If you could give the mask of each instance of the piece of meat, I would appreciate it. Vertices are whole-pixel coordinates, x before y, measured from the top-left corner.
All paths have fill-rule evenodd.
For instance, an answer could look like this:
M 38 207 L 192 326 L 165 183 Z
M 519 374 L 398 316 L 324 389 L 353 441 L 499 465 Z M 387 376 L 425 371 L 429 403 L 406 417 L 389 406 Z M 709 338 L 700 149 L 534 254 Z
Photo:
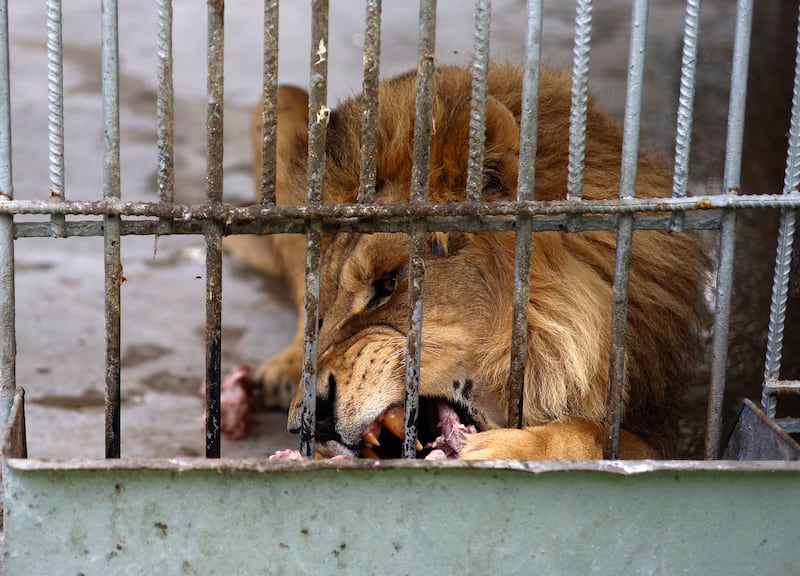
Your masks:
M 224 438 L 231 440 L 243 439 L 250 432 L 253 422 L 254 399 L 253 394 L 256 384 L 252 376 L 252 369 L 250 365 L 244 364 L 238 364 L 222 379 L 220 390 L 221 431 Z M 205 385 L 201 392 L 205 395 Z
M 464 425 L 460 420 L 455 410 L 447 402 L 439 402 L 437 406 L 439 420 L 438 427 L 442 433 L 425 447 L 433 449 L 424 459 L 429 460 L 455 459 L 466 444 L 468 435 L 478 433 L 474 425 Z

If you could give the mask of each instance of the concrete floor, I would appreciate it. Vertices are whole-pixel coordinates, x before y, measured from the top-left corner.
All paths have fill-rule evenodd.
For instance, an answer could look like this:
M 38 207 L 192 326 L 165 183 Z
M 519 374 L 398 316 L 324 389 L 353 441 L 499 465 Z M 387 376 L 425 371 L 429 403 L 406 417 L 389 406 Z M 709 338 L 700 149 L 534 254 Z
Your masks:
M 17 382 L 27 390 L 29 455 L 39 458 L 102 457 L 104 453 L 103 380 L 103 274 L 101 237 L 63 239 L 23 239 L 16 241 Z M 204 244 L 201 237 L 125 238 L 121 249 L 125 273 L 122 308 L 122 453 L 124 457 L 202 456 L 204 448 L 203 401 L 199 393 L 204 371 Z M 101 195 L 100 5 L 96 0 L 72 0 L 64 6 L 66 142 L 66 196 L 71 199 L 98 199 Z M 122 197 L 131 200 L 155 200 L 156 7 L 120 2 L 120 32 Z M 10 0 L 14 194 L 17 199 L 47 198 L 47 111 L 44 3 Z M 251 197 L 250 155 L 247 145 L 247 117 L 261 86 L 262 1 L 239 0 L 226 6 L 225 199 L 234 203 Z M 205 158 L 205 3 L 175 0 L 176 201 L 201 202 L 204 196 Z M 223 372 L 240 362 L 259 363 L 289 342 L 295 320 L 282 287 L 226 259 L 224 267 Z M 729 2 L 711 0 L 703 4 L 696 138 L 693 147 L 692 179 L 694 192 L 717 191 L 721 185 L 733 13 Z M 684 3 L 678 0 L 657 0 L 651 7 L 643 133 L 648 144 L 671 153 L 679 72 Z M 762 250 L 765 274 L 754 275 L 746 253 L 736 268 L 743 278 L 756 277 L 759 285 L 739 292 L 760 302 L 734 339 L 737 352 L 732 365 L 732 397 L 758 396 L 766 318 L 760 311 L 769 299 L 774 228 L 764 229 L 760 216 L 750 245 Z M 627 56 L 629 2 L 609 0 L 595 7 L 591 86 L 612 114 L 620 117 L 624 102 Z M 789 97 L 777 72 L 782 62 L 766 55 L 755 38 L 755 58 L 764 57 L 761 90 L 773 86 L 777 92 L 756 124 L 765 139 L 748 175 L 754 192 L 779 192 Z M 329 99 L 332 104 L 360 90 L 363 2 L 331 2 Z M 383 24 L 382 71 L 384 77 L 416 66 L 417 9 L 411 3 L 385 2 Z M 281 82 L 307 85 L 309 2 L 281 1 Z M 463 2 L 440 2 L 437 58 L 440 63 L 465 63 L 471 52 L 471 12 Z M 525 3 L 519 0 L 494 0 L 492 56 L 513 59 L 521 55 Z M 260 411 L 255 434 L 249 440 L 223 443 L 223 457 L 260 456 L 297 443 L 283 431 L 284 415 Z M 570 64 L 573 29 L 571 2 L 547 3 L 543 45 L 546 61 L 555 66 Z M 793 19 L 784 3 L 774 2 L 756 21 L 757 38 L 772 38 Z M 687 449 L 697 450 L 706 391 L 697 389 L 687 419 Z M 798 356 L 797 340 L 789 340 L 788 362 Z M 760 163 L 765 157 L 776 158 L 777 165 Z

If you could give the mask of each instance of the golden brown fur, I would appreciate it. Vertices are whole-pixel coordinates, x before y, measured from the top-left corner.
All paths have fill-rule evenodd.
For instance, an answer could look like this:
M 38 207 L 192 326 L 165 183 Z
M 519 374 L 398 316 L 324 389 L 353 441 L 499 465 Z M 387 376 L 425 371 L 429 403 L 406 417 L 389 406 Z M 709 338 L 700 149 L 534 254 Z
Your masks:
M 536 233 L 533 243 L 523 430 L 508 430 L 507 411 L 514 245 L 514 233 L 450 233 L 432 234 L 426 268 L 421 385 L 421 396 L 445 399 L 465 409 L 483 432 L 473 437 L 461 457 L 601 458 L 601 424 L 605 414 L 611 330 L 611 290 L 616 240 L 613 232 Z M 322 276 L 318 391 L 324 416 L 317 443 L 326 454 L 357 452 L 364 428 L 387 407 L 403 400 L 407 293 L 408 240 L 405 234 L 338 235 L 326 240 Z M 707 311 L 702 289 L 707 264 L 700 241 L 691 233 L 634 232 L 630 283 L 622 446 L 623 458 L 672 455 L 682 390 L 690 379 Z M 459 201 L 465 198 L 469 113 L 470 75 L 462 69 L 446 68 L 436 70 L 431 151 L 430 201 Z M 486 136 L 485 199 L 516 198 L 522 72 L 513 66 L 495 65 L 490 70 Z M 408 202 L 411 176 L 415 77 L 408 75 L 382 82 L 379 94 L 377 201 L 383 203 Z M 568 75 L 544 69 L 541 78 L 535 196 L 539 200 L 563 199 L 566 192 L 570 87 Z M 278 151 L 278 203 L 302 203 L 306 188 L 307 98 L 301 90 L 283 87 L 279 92 Z M 354 203 L 359 183 L 360 100 L 353 98 L 332 113 L 328 127 L 324 201 Z M 621 130 L 589 101 L 584 194 L 588 199 L 617 198 L 620 179 Z M 230 237 L 227 246 L 263 272 L 284 276 L 302 313 L 303 238 L 298 236 Z M 259 374 L 270 402 L 284 404 L 300 373 L 299 335 L 288 349 L 262 366 Z M 658 159 L 643 153 L 639 161 L 637 197 L 669 196 L 671 176 Z M 290 428 L 297 428 L 296 402 L 290 412 Z M 255 149 L 260 150 L 260 137 L 255 130 Z

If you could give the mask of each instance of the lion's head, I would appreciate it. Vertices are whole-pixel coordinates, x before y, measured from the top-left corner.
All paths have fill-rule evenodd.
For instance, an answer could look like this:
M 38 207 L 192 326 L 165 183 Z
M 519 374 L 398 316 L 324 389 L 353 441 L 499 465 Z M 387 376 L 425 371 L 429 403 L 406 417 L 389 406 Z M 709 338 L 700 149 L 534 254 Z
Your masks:
M 321 279 L 317 417 L 317 447 L 324 454 L 360 455 L 376 443 L 368 434 L 381 431 L 387 411 L 403 403 L 405 384 L 405 355 L 408 307 L 409 236 L 399 233 L 341 234 L 325 237 Z M 423 444 L 433 439 L 442 405 L 479 430 L 508 427 L 508 382 L 514 257 L 514 232 L 431 232 L 427 236 L 421 352 L 419 434 Z M 528 317 L 528 349 L 523 422 L 527 425 L 541 424 L 572 415 L 600 422 L 605 415 L 611 328 L 611 298 L 616 238 L 612 232 L 546 233 L 534 233 Z M 623 425 L 667 452 L 672 443 L 678 398 L 692 371 L 691 355 L 698 350 L 698 332 L 707 315 L 701 289 L 706 261 L 696 236 L 639 231 L 635 234 L 629 301 Z M 431 151 L 430 199 L 439 203 L 465 199 L 469 121 L 470 74 L 462 69 L 448 68 L 436 70 Z M 515 198 L 519 156 L 521 72 L 512 66 L 490 68 L 483 192 L 486 200 Z M 414 114 L 414 77 L 409 75 L 383 82 L 379 90 L 377 203 L 407 203 L 410 195 Z M 570 90 L 567 76 L 543 69 L 541 80 L 535 195 L 538 200 L 564 198 L 566 188 Z M 359 179 L 361 107 L 359 99 L 352 99 L 333 112 L 328 126 L 324 201 L 354 203 Z M 584 191 L 586 198 L 613 198 L 619 194 L 621 130 L 590 104 Z M 301 202 L 306 190 L 306 112 L 302 112 L 289 140 L 279 143 L 279 182 L 293 202 Z M 643 196 L 669 195 L 670 178 L 657 161 L 641 155 L 636 194 Z M 399 441 L 385 434 L 374 449 L 379 456 L 399 455 Z M 289 429 L 300 430 L 299 394 L 290 408 Z M 297 97 L 296 91 L 281 94 L 284 100 Z

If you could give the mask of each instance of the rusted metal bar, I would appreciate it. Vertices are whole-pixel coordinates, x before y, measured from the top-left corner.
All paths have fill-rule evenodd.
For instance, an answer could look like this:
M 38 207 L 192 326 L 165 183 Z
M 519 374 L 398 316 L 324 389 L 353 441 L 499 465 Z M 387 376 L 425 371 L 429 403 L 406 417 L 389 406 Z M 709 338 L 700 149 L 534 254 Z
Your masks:
M 359 218 L 332 216 L 327 211 L 325 216 L 320 216 L 319 227 L 322 232 L 336 233 L 341 232 L 407 232 L 414 218 L 406 215 L 395 215 L 385 218 L 370 215 Z M 426 217 L 428 230 L 477 232 L 488 231 L 513 231 L 516 227 L 516 218 L 510 215 L 493 217 L 478 217 L 467 215 L 466 219 L 463 215 Z M 224 234 L 265 234 L 284 233 L 305 234 L 308 228 L 308 219 L 299 218 L 293 213 L 263 216 L 256 221 L 249 220 L 245 223 L 231 224 L 225 227 Z M 569 222 L 565 216 L 545 216 L 531 216 L 532 232 L 551 231 L 563 232 L 569 225 L 569 231 L 576 232 L 592 230 L 616 231 L 618 219 L 614 216 L 593 215 L 585 216 L 575 216 L 576 222 Z M 121 221 L 121 235 L 154 235 L 159 233 L 159 221 L 138 219 Z M 103 236 L 103 222 L 92 221 L 67 221 L 66 237 Z M 690 214 L 684 230 L 719 230 L 720 216 L 717 212 Z M 15 222 L 13 238 L 50 237 L 50 226 L 41 222 Z M 671 216 L 637 215 L 634 219 L 634 230 L 669 230 Z M 206 221 L 174 221 L 170 234 L 202 235 L 205 231 Z
M 14 276 L 14 224 L 12 215 L 0 215 L 0 433 L 4 433 L 9 423 L 16 386 L 16 372 L 15 287 Z M 11 128 L 9 46 L 7 0 L 0 0 L 0 199 L 13 200 Z M 2 459 L 3 478 L 6 478 L 5 459 Z M 2 494 L 4 483 L 0 483 L 0 498 Z
M 530 216 L 518 213 L 515 224 L 515 250 L 514 289 L 512 309 L 512 325 L 509 372 L 507 384 L 509 391 L 510 404 L 507 408 L 508 425 L 519 427 L 523 425 L 525 385 L 525 370 L 527 358 L 527 337 L 530 279 L 530 262 L 532 247 L 532 224 Z M 532 201 L 534 197 L 538 115 L 539 83 L 541 60 L 542 0 L 528 0 L 527 6 L 521 125 L 520 130 L 520 150 L 517 197 L 519 202 Z
M 63 103 L 63 70 L 62 13 L 60 0 L 46 0 L 47 20 L 48 94 L 48 130 L 49 154 L 50 198 L 56 201 L 63 200 L 65 195 L 64 184 L 64 126 Z M 52 236 L 63 237 L 65 233 L 65 217 L 61 215 L 51 215 Z
M 374 200 L 377 172 L 377 154 L 378 89 L 379 81 L 380 59 L 380 31 L 382 4 L 382 0 L 367 0 L 363 60 L 363 75 L 361 104 L 362 109 L 361 153 L 360 184 L 357 202 L 362 203 L 370 203 Z
M 625 345 L 630 264 L 631 260 L 633 222 L 631 214 L 620 215 L 617 238 L 614 279 L 612 295 L 611 351 L 608 380 L 607 408 L 605 424 L 604 459 L 617 459 L 619 452 L 619 430 L 622 413 L 622 395 L 625 378 Z M 644 67 L 645 44 L 647 31 L 648 0 L 636 0 L 633 5 L 631 21 L 631 36 L 629 52 L 629 61 L 623 132 L 622 168 L 620 186 L 620 198 L 629 199 L 635 196 L 638 163 L 640 123 Z
M 157 55 L 158 59 L 158 74 L 157 113 L 158 124 L 157 131 L 157 184 L 159 197 L 162 202 L 170 203 L 174 201 L 174 103 L 172 38 L 173 24 L 172 0 L 158 0 L 157 7 L 158 33 Z M 171 232 L 172 221 L 168 219 L 162 219 L 159 225 L 158 234 L 166 234 Z
M 680 197 L 686 196 L 688 188 L 689 159 L 691 143 L 691 134 L 693 123 L 694 98 L 700 17 L 700 0 L 687 0 L 683 44 L 681 72 L 675 146 L 673 178 L 673 196 Z M 673 214 L 673 223 L 672 230 L 677 233 L 683 229 L 684 215 L 681 211 Z
M 567 189 L 567 198 L 576 200 L 583 198 L 583 189 L 585 150 L 585 139 L 587 119 L 588 97 L 588 82 L 592 24 L 592 0 L 578 0 L 576 4 L 575 35 L 573 53 L 573 61 L 570 118 L 568 174 Z
M 120 290 L 123 279 L 120 252 L 120 216 L 107 214 L 104 218 L 105 231 L 104 240 L 105 266 L 105 384 L 106 458 L 119 458 L 121 449 L 120 430 L 121 426 L 120 403 L 120 367 L 121 313 Z M 103 117 L 103 199 L 116 200 L 120 199 L 120 153 L 119 108 L 118 23 L 118 8 L 116 0 L 102 0 L 102 71 Z
M 312 10 L 310 69 L 308 166 L 307 171 L 308 186 L 307 191 L 307 207 L 322 204 L 326 160 L 325 149 L 327 128 L 330 112 L 327 103 L 329 4 L 327 0 L 313 0 Z M 314 437 L 316 409 L 319 314 L 319 301 L 321 250 L 321 235 L 317 226 L 312 225 L 306 232 L 306 252 L 303 353 L 301 379 L 301 431 L 300 452 L 307 457 L 313 456 L 315 445 Z
M 411 195 L 411 205 L 421 205 L 427 202 L 429 190 L 430 152 L 432 121 L 436 16 L 436 0 L 421 0 L 419 18 L 418 63 L 417 73 Z M 424 253 L 426 229 L 423 222 L 415 221 L 409 226 L 410 248 L 408 283 L 408 301 L 409 307 L 405 367 L 405 395 L 404 400 L 405 428 L 402 452 L 403 458 L 416 458 L 417 424 L 418 417 L 422 334 L 424 279 Z
M 800 192 L 795 191 L 788 194 L 710 195 L 681 198 L 622 198 L 607 200 L 583 200 L 579 202 L 563 200 L 437 203 L 387 204 L 333 204 L 282 206 L 270 208 L 255 206 L 238 207 L 219 204 L 169 204 L 149 202 L 115 200 L 54 202 L 35 200 L 0 201 L 0 214 L 57 214 L 96 216 L 108 215 L 146 217 L 165 217 L 186 221 L 221 221 L 231 224 L 261 219 L 268 221 L 286 218 L 313 222 L 325 219 L 382 218 L 389 220 L 400 218 L 415 218 L 420 219 L 449 216 L 503 217 L 520 214 L 533 216 L 544 215 L 574 214 L 578 216 L 606 214 L 614 216 L 639 212 L 710 211 L 733 209 L 779 209 L 800 207 Z M 646 214 L 638 217 L 646 219 Z
M 276 202 L 276 172 L 277 102 L 278 73 L 279 57 L 279 0 L 265 0 L 264 5 L 263 74 L 262 99 L 262 114 L 261 185 L 260 200 L 262 204 L 272 205 Z
M 222 240 L 223 224 L 219 222 L 208 222 L 205 233 L 206 243 L 206 435 L 206 458 L 219 458 L 221 453 L 220 420 L 221 347 L 222 277 Z M 207 20 L 208 26 L 207 66 L 208 70 L 207 91 L 208 98 L 206 128 L 207 147 L 206 194 L 208 205 L 221 205 L 223 190 L 223 121 L 224 99 L 224 0 L 209 0 Z
M 713 329 L 711 373 L 711 382 L 709 388 L 706 432 L 704 454 L 705 459 L 719 459 L 722 430 L 722 405 L 725 387 L 725 372 L 727 361 L 734 259 L 734 249 L 736 233 L 736 210 L 728 209 L 723 215 L 721 226 Z M 725 166 L 723 180 L 723 195 L 732 196 L 740 193 L 741 158 L 743 143 L 747 81 L 753 5 L 753 0 L 738 0 L 737 10 L 726 143 Z
M 762 394 L 762 408 L 767 417 L 774 418 L 777 406 L 776 390 L 769 388 L 768 383 L 779 379 L 783 346 L 783 339 L 789 289 L 789 283 L 793 253 L 793 241 L 795 236 L 797 211 L 793 209 L 783 209 L 781 214 L 775 263 L 766 352 L 764 383 Z M 795 71 L 788 147 L 785 171 L 783 193 L 788 195 L 791 191 L 800 189 L 800 16 L 798 26 Z
M 466 197 L 468 201 L 480 201 L 482 196 L 483 182 L 483 169 L 485 150 L 486 112 L 488 85 L 488 73 L 490 46 L 491 0 L 476 0 L 474 11 L 475 28 L 474 32 L 471 99 L 470 104 L 470 116 L 468 166 Z

